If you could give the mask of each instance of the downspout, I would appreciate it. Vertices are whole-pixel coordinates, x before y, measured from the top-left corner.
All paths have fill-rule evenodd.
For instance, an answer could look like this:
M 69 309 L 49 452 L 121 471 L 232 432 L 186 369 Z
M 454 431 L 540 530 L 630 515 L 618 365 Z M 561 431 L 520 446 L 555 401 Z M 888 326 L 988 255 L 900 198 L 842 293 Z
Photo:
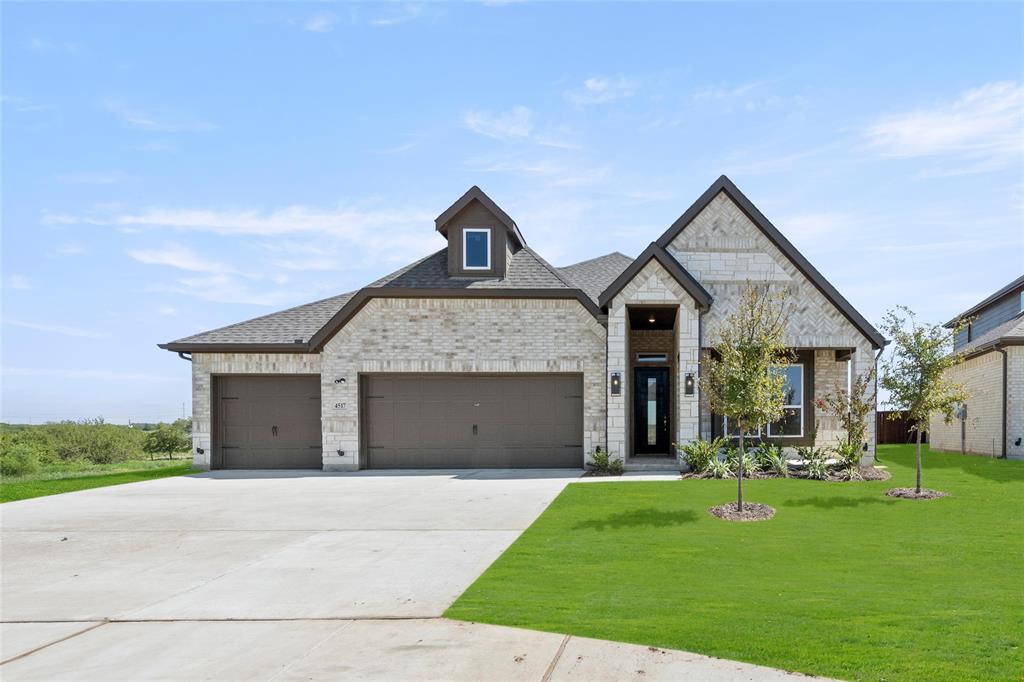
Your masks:
M 697 440 L 704 440 L 704 435 L 702 431 L 703 424 L 702 397 L 700 382 L 702 375 L 703 322 L 705 309 L 701 308 L 698 311 L 698 340 L 695 391 L 698 403 L 697 415 L 698 417 L 698 429 Z M 710 431 L 707 435 L 707 441 L 711 440 Z
M 182 359 L 187 361 L 192 362 L 192 360 L 191 353 L 182 352 L 178 352 L 178 356 Z
M 878 364 L 881 356 L 888 342 L 885 342 L 875 355 L 874 380 L 874 399 L 876 404 L 875 415 L 875 437 L 873 457 L 876 462 L 878 461 L 878 414 L 879 410 L 878 397 Z
M 1007 437 L 1008 421 L 1007 417 L 1008 399 L 1008 354 L 1005 348 L 1001 348 L 997 346 L 994 349 L 1002 355 L 1002 367 L 1003 371 L 1002 382 L 1002 438 L 1001 453 L 998 458 L 1005 459 L 1007 456 Z

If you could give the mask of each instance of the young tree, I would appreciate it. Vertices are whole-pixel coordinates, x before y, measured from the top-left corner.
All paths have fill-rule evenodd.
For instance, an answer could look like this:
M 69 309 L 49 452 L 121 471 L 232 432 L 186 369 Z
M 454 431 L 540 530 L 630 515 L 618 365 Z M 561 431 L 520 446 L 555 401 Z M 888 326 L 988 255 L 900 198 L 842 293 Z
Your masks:
M 914 313 L 903 305 L 895 309 L 888 311 L 881 326 L 881 331 L 893 341 L 892 353 L 882 364 L 880 384 L 891 393 L 887 404 L 906 410 L 916 432 L 916 493 L 921 494 L 921 434 L 933 413 L 940 413 L 947 424 L 953 420 L 955 406 L 968 398 L 964 387 L 945 378 L 945 371 L 960 362 L 961 354 L 952 352 L 952 338 L 966 326 L 967 320 L 961 320 L 951 329 L 925 323 L 918 323 Z
M 156 453 L 166 454 L 169 460 L 174 453 L 188 450 L 191 444 L 185 434 L 180 430 L 161 423 L 156 429 L 147 433 L 143 443 L 143 450 L 151 455 L 151 460 Z
M 748 281 L 736 311 L 724 319 L 711 340 L 717 357 L 710 357 L 701 378 L 701 390 L 707 404 L 714 413 L 724 416 L 738 430 L 740 451 L 737 480 L 737 510 L 743 512 L 743 467 L 745 439 L 750 431 L 781 419 L 783 412 L 785 378 L 776 369 L 791 362 L 792 356 L 784 344 L 786 291 L 773 292 L 768 284 L 756 285 Z
M 854 457 L 859 458 L 864 444 L 867 440 L 868 416 L 875 408 L 875 399 L 874 382 L 876 373 L 874 368 L 870 368 L 865 372 L 858 374 L 851 383 L 849 391 L 838 383 L 834 388 L 833 392 L 817 398 L 814 403 L 819 408 L 838 418 L 847 435 L 845 452 L 849 453 L 847 465 L 855 465 Z

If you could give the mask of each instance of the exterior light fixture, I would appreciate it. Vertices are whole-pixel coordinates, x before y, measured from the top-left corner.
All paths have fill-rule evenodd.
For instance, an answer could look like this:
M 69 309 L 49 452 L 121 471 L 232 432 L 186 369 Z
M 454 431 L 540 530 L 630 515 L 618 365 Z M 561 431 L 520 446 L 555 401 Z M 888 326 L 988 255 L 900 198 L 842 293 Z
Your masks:
M 610 376 L 610 391 L 611 395 L 621 395 L 622 385 L 620 372 L 612 372 Z
M 648 320 L 649 323 L 654 324 L 656 320 L 654 313 L 652 312 L 649 317 Z
M 684 391 L 685 395 L 690 396 L 694 395 L 695 383 L 694 375 L 691 371 L 685 374 L 684 385 Z
M 343 377 L 339 378 L 337 378 L 334 383 L 339 384 L 345 384 L 347 380 Z

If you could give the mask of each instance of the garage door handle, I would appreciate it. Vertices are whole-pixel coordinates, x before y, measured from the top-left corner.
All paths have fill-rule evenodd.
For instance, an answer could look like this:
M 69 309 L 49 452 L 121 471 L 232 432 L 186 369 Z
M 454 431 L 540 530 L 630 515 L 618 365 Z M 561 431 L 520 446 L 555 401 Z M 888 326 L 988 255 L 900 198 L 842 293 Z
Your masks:
M 273 427 L 272 425 L 272 435 L 276 437 L 278 434 L 278 426 L 274 425 Z
M 475 423 L 472 427 L 472 433 L 473 435 L 477 435 L 478 433 L 478 425 L 476 424 Z

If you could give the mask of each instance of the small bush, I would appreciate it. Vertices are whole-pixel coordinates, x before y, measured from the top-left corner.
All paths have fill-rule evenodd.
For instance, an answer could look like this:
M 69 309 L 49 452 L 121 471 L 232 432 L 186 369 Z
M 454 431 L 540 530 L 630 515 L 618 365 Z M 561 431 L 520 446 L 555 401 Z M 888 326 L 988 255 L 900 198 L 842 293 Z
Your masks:
M 758 463 L 752 455 L 748 452 L 744 452 L 742 458 L 744 476 L 755 474 L 760 470 Z M 734 475 L 738 475 L 740 458 L 739 449 L 732 451 L 733 456 L 727 462 L 730 470 Z
M 843 441 L 839 441 L 833 449 L 834 453 L 838 459 L 842 461 L 845 468 L 858 468 L 861 456 L 861 448 L 855 443 L 850 443 Z
M 806 470 L 808 478 L 819 480 L 825 480 L 828 476 L 828 467 L 824 458 L 818 458 L 814 459 L 809 459 L 807 462 Z
M 612 459 L 609 452 L 598 446 L 593 452 L 588 463 L 588 467 L 597 472 L 614 475 L 620 475 L 624 472 L 622 460 L 617 458 Z
M 760 442 L 751 452 L 760 470 L 765 471 L 770 469 L 773 462 L 782 456 L 782 448 L 778 445 L 766 442 Z
M 712 461 L 718 459 L 719 454 L 726 444 L 726 439 L 719 437 L 709 442 L 698 439 L 682 445 L 675 444 L 679 457 L 693 472 L 701 474 L 706 473 Z
M 40 469 L 40 461 L 39 448 L 29 443 L 17 443 L 0 453 L 0 473 L 4 476 L 23 476 L 35 473 Z
M 150 454 L 151 458 L 157 454 L 164 454 L 169 460 L 176 453 L 186 452 L 190 450 L 191 442 L 186 436 L 184 431 L 180 430 L 173 425 L 160 424 L 156 429 L 145 434 L 143 445 L 143 450 Z
M 781 477 L 789 477 L 789 469 L 788 462 L 781 448 L 776 447 L 773 451 L 765 455 L 765 461 L 761 465 L 761 470 L 774 474 Z
M 711 478 L 722 479 L 730 478 L 734 475 L 729 465 L 728 461 L 721 459 L 716 458 L 712 459 L 704 473 Z

